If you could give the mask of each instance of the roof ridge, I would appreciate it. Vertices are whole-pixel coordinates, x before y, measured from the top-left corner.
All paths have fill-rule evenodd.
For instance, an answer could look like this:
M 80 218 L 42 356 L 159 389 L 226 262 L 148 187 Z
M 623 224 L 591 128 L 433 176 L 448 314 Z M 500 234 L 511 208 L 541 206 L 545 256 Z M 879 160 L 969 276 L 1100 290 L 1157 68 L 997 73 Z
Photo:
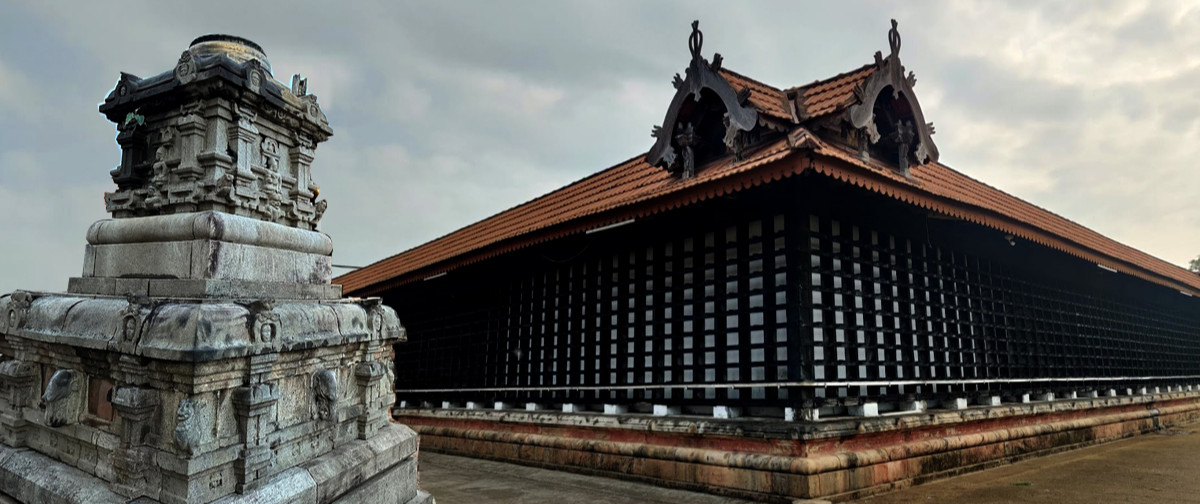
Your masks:
M 771 89 L 775 91 L 784 92 L 782 88 L 768 84 L 762 81 L 744 74 L 722 66 L 718 73 L 724 72 L 732 74 L 735 76 L 748 81 Z
M 852 70 L 846 71 L 827 78 L 815 80 L 807 84 L 795 86 L 780 90 L 785 93 L 791 93 L 834 81 L 840 79 L 858 72 L 861 72 L 875 66 L 875 63 L 868 63 Z

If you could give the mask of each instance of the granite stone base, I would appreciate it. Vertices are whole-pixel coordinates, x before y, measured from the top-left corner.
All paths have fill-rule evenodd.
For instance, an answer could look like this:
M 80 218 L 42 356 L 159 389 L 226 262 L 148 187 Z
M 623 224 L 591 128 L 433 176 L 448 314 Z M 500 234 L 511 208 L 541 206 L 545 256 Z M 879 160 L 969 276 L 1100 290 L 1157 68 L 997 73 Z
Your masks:
M 667 417 L 649 415 L 445 409 L 394 409 L 394 417 L 420 433 L 424 450 L 592 474 L 769 502 L 787 503 L 799 499 L 850 500 L 1009 462 L 1200 421 L 1200 392 L 1183 392 L 1147 396 L 1091 398 L 940 410 L 878 417 L 855 417 L 806 422 L 753 419 L 719 419 L 689 416 Z
M 278 474 L 260 487 L 247 493 L 229 495 L 217 500 L 214 504 L 269 504 L 273 503 L 338 504 L 362 503 L 433 504 L 435 499 L 417 488 L 417 435 L 409 427 L 391 423 L 371 439 L 353 441 L 311 461 Z M 156 504 L 160 501 L 144 497 L 131 499 L 113 492 L 105 481 L 28 448 L 14 448 L 0 443 L 0 491 L 20 502 L 32 504 Z

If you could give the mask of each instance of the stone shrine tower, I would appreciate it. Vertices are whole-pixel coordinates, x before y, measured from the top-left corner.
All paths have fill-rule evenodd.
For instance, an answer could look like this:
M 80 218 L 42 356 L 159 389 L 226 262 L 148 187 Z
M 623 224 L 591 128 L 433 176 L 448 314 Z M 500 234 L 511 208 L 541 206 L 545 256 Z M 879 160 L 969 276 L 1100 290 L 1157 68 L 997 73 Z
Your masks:
M 0 492 L 28 503 L 202 503 L 343 502 L 422 503 L 434 500 L 416 487 L 417 436 L 410 428 L 389 421 L 388 409 L 394 401 L 391 350 L 405 335 L 394 311 L 375 298 L 341 298 L 341 286 L 330 284 L 332 241 L 315 229 L 326 206 L 310 176 L 315 146 L 333 134 L 305 79 L 294 76 L 290 87 L 276 81 L 263 49 L 245 38 L 212 34 L 193 41 L 172 70 L 145 79 L 124 73 L 99 110 L 116 125 L 123 158 L 111 175 L 118 188 L 104 198 L 113 218 L 97 222 L 88 229 L 83 274 L 69 280 L 68 293 L 15 292 L 0 298 Z

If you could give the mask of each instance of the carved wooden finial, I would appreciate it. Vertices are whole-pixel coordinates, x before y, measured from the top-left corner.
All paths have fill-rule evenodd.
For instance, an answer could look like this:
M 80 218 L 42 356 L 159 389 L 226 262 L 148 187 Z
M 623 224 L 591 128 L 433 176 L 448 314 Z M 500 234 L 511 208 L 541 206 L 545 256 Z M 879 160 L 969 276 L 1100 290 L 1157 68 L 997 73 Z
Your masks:
M 892 18 L 891 23 L 891 28 L 888 33 L 888 36 L 890 48 L 890 56 L 897 56 L 901 46 L 901 38 L 898 32 L 898 24 L 896 20 Z
M 693 59 L 699 59 L 701 53 L 703 41 L 703 35 L 698 26 L 699 20 L 694 20 L 692 24 L 692 32 L 689 38 L 689 49 Z

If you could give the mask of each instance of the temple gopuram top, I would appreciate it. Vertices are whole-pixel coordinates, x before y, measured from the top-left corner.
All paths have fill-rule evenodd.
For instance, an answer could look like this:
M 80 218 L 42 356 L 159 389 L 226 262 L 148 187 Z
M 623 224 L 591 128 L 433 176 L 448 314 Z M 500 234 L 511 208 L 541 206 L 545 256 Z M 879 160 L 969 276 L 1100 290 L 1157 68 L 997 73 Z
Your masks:
M 328 204 L 316 199 L 320 189 L 310 178 L 315 146 L 332 136 L 332 130 L 314 95 L 307 93 L 307 80 L 295 74 L 289 87 L 275 80 L 269 62 L 261 46 L 238 36 L 213 34 L 197 38 L 182 52 L 174 69 L 145 79 L 124 72 L 98 110 L 118 126 L 117 141 L 122 151 L 121 164 L 110 173 L 118 189 L 105 195 L 106 208 L 116 218 L 215 210 L 313 231 Z
M 721 54 L 703 57 L 703 35 L 695 21 L 688 42 L 690 57 L 684 75 L 674 75 L 675 94 L 661 123 L 652 128 L 654 142 L 649 151 L 550 193 L 419 246 L 337 278 L 349 295 L 370 295 L 536 244 L 671 210 L 809 172 L 833 178 L 949 218 L 959 219 L 995 229 L 1010 238 L 1033 242 L 1119 272 L 1193 295 L 1200 295 L 1200 276 L 1102 235 L 1079 224 L 967 176 L 939 162 L 933 124 L 925 118 L 914 90 L 917 78 L 899 59 L 902 41 L 896 21 L 892 19 L 887 52 L 876 52 L 873 61 L 850 71 L 789 89 L 771 86 L 726 68 Z

